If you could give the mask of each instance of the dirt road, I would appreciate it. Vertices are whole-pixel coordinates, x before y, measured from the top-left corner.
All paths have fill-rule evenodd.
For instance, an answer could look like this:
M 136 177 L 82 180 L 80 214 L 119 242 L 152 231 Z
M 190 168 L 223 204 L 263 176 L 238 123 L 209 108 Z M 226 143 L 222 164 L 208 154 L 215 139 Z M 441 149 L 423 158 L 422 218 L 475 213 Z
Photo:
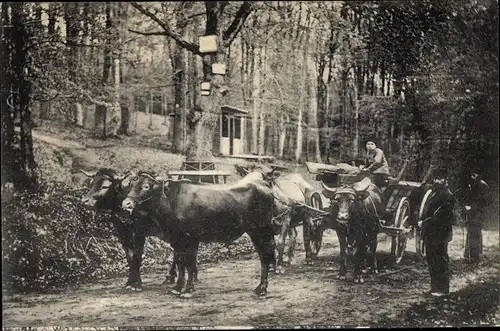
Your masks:
M 269 292 L 267 299 L 257 299 L 252 292 L 259 280 L 259 262 L 255 255 L 250 255 L 237 260 L 228 260 L 213 264 L 200 265 L 199 275 L 201 282 L 197 286 L 194 298 L 182 299 L 166 293 L 172 285 L 161 285 L 165 274 L 155 273 L 144 273 L 144 291 L 131 293 L 122 289 L 125 278 L 110 279 L 48 294 L 8 295 L 3 300 L 3 327 L 52 326 L 82 327 L 89 326 L 172 326 L 176 325 L 215 326 L 241 326 L 290 325 L 342 325 L 365 326 L 371 325 L 381 318 L 401 318 L 401 312 L 413 305 L 430 300 L 421 293 L 428 289 L 429 283 L 427 268 L 423 262 L 417 261 L 413 242 L 409 242 L 406 255 L 402 263 L 394 269 L 388 266 L 389 241 L 380 236 L 379 257 L 381 273 L 368 277 L 366 284 L 356 285 L 349 280 L 343 281 L 337 280 L 338 264 L 330 265 L 326 262 L 332 254 L 339 256 L 336 237 L 333 231 L 329 230 L 324 235 L 324 243 L 317 265 L 309 266 L 304 265 L 304 253 L 300 242 L 294 263 L 283 275 L 275 275 L 270 279 Z M 460 259 L 463 252 L 461 231 L 456 229 L 456 235 L 450 246 L 450 255 L 453 270 L 452 291 L 459 290 L 485 273 L 496 271 L 483 269 L 465 270 Z M 485 234 L 486 253 L 498 245 L 498 231 L 490 231 Z

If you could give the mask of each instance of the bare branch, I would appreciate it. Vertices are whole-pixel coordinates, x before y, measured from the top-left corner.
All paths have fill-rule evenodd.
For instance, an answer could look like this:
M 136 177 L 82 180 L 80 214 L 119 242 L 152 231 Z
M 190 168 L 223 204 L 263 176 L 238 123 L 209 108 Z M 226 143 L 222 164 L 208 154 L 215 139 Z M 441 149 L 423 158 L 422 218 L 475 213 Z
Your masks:
M 237 12 L 233 21 L 227 29 L 223 34 L 224 47 L 229 47 L 241 29 L 245 22 L 245 21 L 251 13 L 254 7 L 252 1 L 245 1 L 240 7 Z
M 131 5 L 139 11 L 151 19 L 159 25 L 165 31 L 165 35 L 175 40 L 178 45 L 183 48 L 193 53 L 199 55 L 203 55 L 199 51 L 199 47 L 195 44 L 184 40 L 180 34 L 173 30 L 163 21 L 159 18 L 153 13 L 143 7 L 143 6 L 136 2 L 130 2 Z
M 207 13 L 205 12 L 200 12 L 202 13 L 198 13 L 190 15 L 186 17 L 186 20 L 190 20 L 198 16 L 204 15 Z
M 131 32 L 142 35 L 147 36 L 168 36 L 167 32 L 163 31 L 155 31 L 151 32 L 139 31 L 132 29 L 128 29 L 129 32 Z

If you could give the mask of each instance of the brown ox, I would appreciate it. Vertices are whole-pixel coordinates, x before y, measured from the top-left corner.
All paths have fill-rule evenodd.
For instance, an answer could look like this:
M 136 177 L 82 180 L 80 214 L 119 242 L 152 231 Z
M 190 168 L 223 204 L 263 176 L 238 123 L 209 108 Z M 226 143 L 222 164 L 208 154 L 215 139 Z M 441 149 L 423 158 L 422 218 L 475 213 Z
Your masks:
M 259 165 L 250 170 L 239 166 L 235 166 L 239 174 L 244 177 L 244 181 L 264 180 L 271 185 L 274 197 L 273 214 L 273 218 L 274 232 L 277 236 L 276 241 L 277 253 L 277 264 L 276 273 L 283 273 L 283 267 L 286 263 L 291 264 L 293 258 L 296 241 L 297 233 L 296 227 L 309 220 L 306 210 L 297 203 L 306 204 L 314 188 L 299 174 L 294 172 L 283 176 L 276 168 L 272 169 L 264 165 Z M 288 261 L 284 261 L 286 241 L 287 234 L 289 238 L 288 250 L 287 253 Z M 309 256 L 307 247 L 311 251 L 310 245 L 305 244 L 306 248 L 306 256 Z M 309 238 L 304 238 L 304 242 L 310 243 Z M 308 232 L 304 231 L 304 236 L 308 236 Z
M 82 198 L 82 202 L 89 207 L 93 208 L 97 211 L 112 214 L 110 219 L 114 226 L 116 234 L 125 252 L 129 269 L 128 272 L 128 279 L 125 285 L 127 289 L 138 291 L 142 290 L 142 283 L 140 270 L 145 241 L 146 236 L 156 236 L 161 239 L 165 240 L 162 233 L 155 223 L 136 213 L 132 214 L 124 212 L 121 207 L 122 200 L 126 197 L 128 190 L 122 185 L 123 181 L 130 173 L 120 176 L 113 170 L 108 168 L 102 168 L 97 171 L 90 172 L 81 170 L 81 172 L 92 179 L 89 190 Z M 175 281 L 176 273 L 176 267 L 173 262 L 170 269 L 163 284 L 172 283 Z M 197 269 L 195 272 L 195 281 L 197 281 Z
M 368 261 L 369 267 L 373 272 L 377 273 L 377 263 L 376 259 L 377 237 L 379 229 L 379 217 L 382 213 L 382 200 L 381 191 L 371 182 L 368 177 L 359 182 L 353 185 L 347 185 L 336 188 L 330 188 L 323 183 L 324 191 L 325 196 L 331 199 L 336 209 L 336 216 L 329 221 L 336 223 L 332 227 L 336 230 L 338 235 L 341 254 L 341 265 L 338 279 L 345 279 L 347 258 L 348 254 L 353 256 L 354 268 L 354 283 L 364 283 L 362 272 L 365 261 Z
M 271 189 L 267 187 L 265 182 L 239 182 L 233 185 L 196 185 L 192 183 L 183 181 L 168 181 L 166 187 L 164 182 L 156 179 L 147 173 L 141 173 L 131 181 L 131 187 L 126 199 L 122 203 L 122 208 L 131 211 L 143 211 L 155 222 L 165 235 L 166 239 L 174 249 L 174 256 L 175 262 L 179 269 L 179 275 L 175 288 L 171 292 L 189 298 L 194 290 L 193 277 L 199 243 L 217 242 L 230 243 L 245 233 L 249 235 L 259 255 L 261 264 L 261 280 L 254 292 L 259 296 L 265 296 L 267 292 L 269 266 L 275 263 L 274 251 L 275 247 L 272 231 L 272 213 L 273 197 Z M 184 284 L 186 268 L 188 272 L 188 277 L 185 292 L 181 294 Z

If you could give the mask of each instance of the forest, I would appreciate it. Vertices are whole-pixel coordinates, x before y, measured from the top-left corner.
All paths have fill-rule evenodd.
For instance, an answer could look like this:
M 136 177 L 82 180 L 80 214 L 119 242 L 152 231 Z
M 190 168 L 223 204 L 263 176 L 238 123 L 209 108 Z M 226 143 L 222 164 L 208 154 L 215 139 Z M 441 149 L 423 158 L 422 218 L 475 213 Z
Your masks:
M 250 153 L 297 161 L 336 162 L 364 157 L 364 139 L 376 138 L 396 170 L 402 159 L 413 160 L 412 177 L 420 178 L 430 162 L 449 165 L 457 179 L 473 168 L 487 179 L 496 181 L 498 141 L 498 61 L 497 0 L 466 1 L 348 2 L 273 2 L 44 3 L 2 4 L 2 149 L 7 163 L 2 163 L 3 182 L 31 182 L 36 176 L 30 130 L 42 119 L 61 121 L 70 126 L 90 128 L 103 138 L 133 134 L 137 112 L 162 115 L 170 126 L 170 150 L 193 159 L 211 157 L 215 124 L 223 104 L 247 110 L 246 150 Z M 199 36 L 218 37 L 217 53 L 200 53 Z M 211 73 L 212 63 L 224 64 L 227 72 L 223 75 Z M 210 96 L 201 96 L 200 82 L 212 82 Z
M 463 192 L 471 172 L 477 172 L 490 186 L 493 196 L 491 219 L 498 224 L 499 151 L 498 0 L 428 0 L 382 1 L 199 1 L 125 2 L 2 2 L 0 6 L 1 116 L 2 262 L 12 267 L 3 270 L 3 289 L 43 289 L 119 275 L 124 273 L 125 255 L 111 230 L 100 223 L 109 217 L 84 208 L 80 200 L 90 182 L 79 173 L 82 168 L 109 167 L 123 173 L 132 170 L 150 170 L 160 173 L 180 167 L 182 160 L 221 160 L 221 138 L 236 134 L 241 142 L 240 154 L 272 157 L 279 163 L 304 168 L 305 161 L 330 164 L 363 160 L 366 154 L 365 141 L 373 139 L 384 152 L 394 176 L 408 160 L 404 179 L 420 182 L 430 167 L 447 166 L 453 192 Z M 251 252 L 249 241 L 235 246 L 210 245 L 200 248 L 201 262 Z M 164 265 L 170 251 L 164 242 L 148 237 L 143 266 Z M 223 109 L 237 110 L 239 121 L 226 122 Z

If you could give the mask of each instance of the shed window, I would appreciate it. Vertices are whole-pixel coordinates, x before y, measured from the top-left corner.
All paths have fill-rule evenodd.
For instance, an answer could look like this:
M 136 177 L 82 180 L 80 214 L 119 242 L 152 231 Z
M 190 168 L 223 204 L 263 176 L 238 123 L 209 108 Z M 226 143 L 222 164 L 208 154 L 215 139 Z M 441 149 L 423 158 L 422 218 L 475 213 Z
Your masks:
M 237 139 L 241 139 L 241 118 L 238 117 L 234 119 L 234 138 Z
M 229 121 L 227 116 L 223 115 L 222 114 L 221 129 L 221 137 L 229 137 Z

